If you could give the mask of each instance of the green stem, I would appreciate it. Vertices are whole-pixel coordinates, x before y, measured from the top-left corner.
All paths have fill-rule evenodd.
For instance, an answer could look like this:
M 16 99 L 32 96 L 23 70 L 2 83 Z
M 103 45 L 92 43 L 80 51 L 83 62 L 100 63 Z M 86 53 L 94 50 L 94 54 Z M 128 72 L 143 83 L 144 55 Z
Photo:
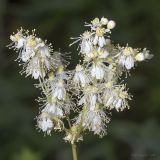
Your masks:
M 40 85 L 43 91 L 47 98 L 47 93 L 44 87 L 40 77 L 39 78 Z
M 73 160 L 78 160 L 77 157 L 77 153 L 76 144 L 71 144 L 72 148 L 72 150 Z

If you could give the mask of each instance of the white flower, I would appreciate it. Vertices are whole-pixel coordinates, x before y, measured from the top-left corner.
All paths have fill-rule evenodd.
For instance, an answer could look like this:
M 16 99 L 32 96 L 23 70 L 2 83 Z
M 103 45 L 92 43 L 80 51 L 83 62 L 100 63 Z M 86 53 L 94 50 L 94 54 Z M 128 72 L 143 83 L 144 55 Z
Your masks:
M 96 45 L 97 45 L 101 48 L 105 46 L 106 45 L 106 41 L 104 37 L 105 33 L 108 32 L 105 28 L 99 27 L 97 27 L 95 31 L 95 36 L 93 40 L 93 44 Z
M 135 53 L 135 51 L 130 47 L 126 47 L 123 51 L 119 58 L 119 64 L 122 64 L 120 65 L 125 66 L 125 68 L 129 70 L 134 67 L 135 57 L 134 59 Z
M 97 100 L 97 95 L 95 94 L 91 94 L 89 98 L 89 103 L 90 101 L 89 105 L 89 109 L 92 111 L 95 109 Z
M 100 48 L 104 47 L 106 45 L 106 41 L 104 37 L 102 36 L 95 35 L 93 42 L 94 45 L 97 45 L 98 43 L 99 47 L 102 47 Z
M 114 89 L 111 87 L 107 87 L 104 92 L 103 96 L 103 100 L 104 104 L 106 107 L 112 106 L 113 103 L 115 99 L 115 94 L 112 90 Z M 109 108 L 112 109 L 111 107 Z
M 49 47 L 44 44 L 44 42 L 40 43 L 37 47 L 37 51 L 38 50 L 41 56 L 41 57 L 46 58 L 46 57 L 50 57 L 50 51 Z
M 33 50 L 26 48 L 22 50 L 21 54 L 21 58 L 23 62 L 27 62 L 29 59 L 35 55 L 35 52 Z
M 51 60 L 48 56 L 47 58 L 48 54 L 48 51 L 46 51 L 47 46 L 42 46 L 44 47 L 39 47 L 39 50 L 35 51 L 35 49 L 31 48 L 33 49 L 26 48 L 26 50 L 23 49 L 22 53 L 21 54 L 21 58 L 23 62 L 25 62 L 23 66 L 23 71 L 20 73 L 26 73 L 27 76 L 32 75 L 32 76 L 34 79 L 38 79 L 40 77 L 45 77 L 47 70 L 50 70 L 53 66 L 52 61 L 51 63 L 52 58 Z M 35 54 L 36 51 L 36 56 Z
M 131 56 L 127 56 L 124 63 L 125 63 L 125 67 L 128 69 L 130 69 L 134 67 L 134 58 Z
M 101 58 L 107 58 L 109 54 L 109 53 L 106 49 L 100 48 L 98 50 L 98 57 Z
M 38 126 L 43 132 L 47 132 L 47 134 L 51 134 L 50 133 L 53 127 L 53 123 L 51 119 L 49 118 L 48 114 L 44 113 L 42 113 L 38 118 Z
M 57 85 L 53 91 L 52 92 L 54 97 L 58 98 L 60 100 L 64 100 L 66 97 L 66 90 L 64 86 L 64 82 L 61 80 L 60 79 Z
M 114 108 L 118 111 L 120 110 L 121 111 L 125 108 L 129 108 L 127 100 L 128 99 L 130 100 L 131 99 L 127 92 L 126 90 L 125 92 L 125 86 L 123 85 L 121 86 L 115 86 L 114 88 L 114 86 L 107 88 L 106 89 L 104 92 L 103 97 L 104 103 L 107 108 L 110 109 L 110 110 Z
M 68 77 L 67 72 L 64 71 L 64 66 L 63 65 L 59 65 L 57 70 L 56 77 L 55 77 L 58 81 L 59 79 L 64 80 L 68 80 L 69 76 Z
M 113 102 L 113 105 L 115 105 L 115 109 L 118 111 L 119 111 L 123 104 L 123 100 L 122 99 L 118 99 L 118 100 Z
M 97 103 L 98 102 L 100 101 L 99 91 L 97 87 L 93 86 L 88 86 L 87 88 L 87 85 L 85 89 L 84 87 L 84 94 L 81 99 L 80 99 L 78 104 L 80 105 L 84 104 L 87 105 L 88 109 L 93 111 L 94 110 L 95 110 Z
M 105 135 L 106 131 L 106 123 L 110 122 L 109 121 L 109 119 L 106 115 L 102 110 L 98 110 L 100 111 L 88 111 L 85 115 L 85 117 L 83 117 L 83 124 L 82 122 L 83 127 L 89 130 L 94 132 L 94 134 L 96 134 L 102 137 L 103 136 Z M 77 120 L 79 121 L 79 117 Z M 81 114 L 80 116 L 82 116 Z
M 30 35 L 26 38 L 26 42 L 23 48 L 22 53 L 22 61 L 26 62 L 27 61 L 31 58 L 35 56 L 39 57 L 40 58 L 44 61 L 45 61 L 46 65 L 49 66 L 47 58 L 51 57 L 50 56 L 50 52 L 51 50 L 50 46 L 47 46 L 41 39 L 36 37 L 32 35 Z
M 34 36 L 30 35 L 31 36 L 26 37 L 26 41 L 24 46 L 22 52 L 21 58 L 23 62 L 25 62 L 29 60 L 30 58 L 35 56 L 35 51 L 37 44 L 36 40 Z
M 42 77 L 42 74 L 44 77 L 46 73 L 45 72 L 43 68 L 41 70 L 39 58 L 37 57 L 33 57 L 24 67 L 23 71 L 21 72 L 24 73 L 25 71 L 26 75 L 27 76 L 31 75 L 34 79 L 39 79 L 37 78 Z
M 38 79 L 41 75 L 41 71 L 38 69 L 33 69 L 32 72 L 32 76 L 34 79 Z
M 92 33 L 87 31 L 86 32 L 85 31 L 81 37 L 81 42 L 80 46 L 81 50 L 80 50 L 82 54 L 89 54 L 92 50 L 93 47 L 92 42 Z
M 104 66 L 100 63 L 96 62 L 98 63 L 94 63 L 92 66 L 91 71 L 91 76 L 96 78 L 97 79 L 101 80 L 102 79 L 104 78 L 105 71 L 104 70 Z
M 25 37 L 22 32 L 23 32 L 23 29 L 19 30 L 16 34 L 10 36 L 10 38 L 14 43 L 14 47 L 17 49 L 19 49 L 23 47 L 25 43 L 26 40 Z
M 25 43 L 26 39 L 24 38 L 19 38 L 16 45 L 16 48 L 19 49 L 23 47 Z
M 93 36 L 92 38 L 92 33 L 88 31 L 86 31 L 81 35 L 79 36 L 81 37 L 76 38 L 72 38 L 70 39 L 75 39 L 75 41 L 71 44 L 70 45 L 70 46 L 78 42 L 78 41 L 82 41 L 80 43 L 80 52 L 83 54 L 89 54 L 92 50 L 93 46 L 92 42 Z
M 55 103 L 51 104 L 48 103 L 42 111 L 43 112 L 45 112 L 51 115 L 54 115 L 59 117 L 63 117 L 63 112 L 61 108 L 57 105 Z
M 81 65 L 77 65 L 76 67 L 76 71 L 74 76 L 73 79 L 74 82 L 81 85 L 83 87 L 87 84 L 89 83 L 89 79 L 85 73 L 83 67 Z

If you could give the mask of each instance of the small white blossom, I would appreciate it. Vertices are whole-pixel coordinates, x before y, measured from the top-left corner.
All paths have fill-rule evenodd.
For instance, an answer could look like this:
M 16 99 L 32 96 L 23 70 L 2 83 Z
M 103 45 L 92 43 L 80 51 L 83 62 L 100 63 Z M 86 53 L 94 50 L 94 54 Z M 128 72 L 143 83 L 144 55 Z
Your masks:
M 98 57 L 101 58 L 107 58 L 109 55 L 109 53 L 106 49 L 100 48 L 98 50 Z
M 51 115 L 54 115 L 59 117 L 63 117 L 63 112 L 61 108 L 57 105 L 54 103 L 50 104 L 48 103 L 42 111 L 43 112 L 45 112 Z
M 120 55 L 119 60 L 119 64 L 120 64 L 125 67 L 125 68 L 129 70 L 134 67 L 135 60 L 134 55 L 135 57 L 135 51 L 130 47 L 126 47 L 124 50 L 123 48 L 122 55 Z
M 102 79 L 104 78 L 105 72 L 105 67 L 102 63 L 98 62 L 96 63 L 94 63 L 91 68 L 91 76 L 96 78 L 97 79 L 101 80 Z
M 99 110 L 101 111 L 88 111 L 85 116 L 85 118 L 84 116 L 82 120 L 83 122 L 83 127 L 89 130 L 94 132 L 94 134 L 96 134 L 100 136 L 101 137 L 103 137 L 106 133 L 106 125 L 109 121 L 109 119 L 104 112 L 105 111 Z
M 99 92 L 98 88 L 93 86 L 89 86 L 85 88 L 84 89 L 84 94 L 82 98 L 80 99 L 78 104 L 80 105 L 84 104 L 88 106 L 88 109 L 93 111 L 93 109 L 94 111 L 97 103 L 98 102 L 100 101 Z
M 86 74 L 82 66 L 81 65 L 77 65 L 76 67 L 76 71 L 74 75 L 73 80 L 76 84 L 79 84 L 83 87 L 87 84 L 89 83 L 89 79 Z
M 64 100 L 66 97 L 66 91 L 63 80 L 59 80 L 58 84 L 57 85 L 53 91 L 52 90 L 53 94 L 54 97 L 59 99 L 60 100 Z
M 104 28 L 99 28 L 99 26 L 96 30 L 95 36 L 93 40 L 93 44 L 96 45 L 97 45 L 102 48 L 103 47 L 106 45 L 106 41 L 104 37 L 104 35 L 106 32 Z
M 121 111 L 126 108 L 129 108 L 127 100 L 129 99 L 130 101 L 131 97 L 128 94 L 126 90 L 125 92 L 125 87 L 124 85 L 120 86 L 115 86 L 115 87 L 111 85 L 112 86 L 107 87 L 104 92 L 103 97 L 104 103 L 107 108 L 111 110 L 111 109 L 115 108 L 118 112 L 119 110 Z
M 82 38 L 83 36 L 82 41 L 80 45 L 81 48 L 81 52 L 85 54 L 89 54 L 92 50 L 93 46 L 92 41 L 92 34 L 91 33 L 87 31 L 88 32 L 84 32 Z
M 44 77 L 46 73 L 45 74 L 45 70 L 40 66 L 42 65 L 38 57 L 36 57 L 32 58 L 27 64 L 25 64 L 23 71 L 22 69 L 22 73 L 26 73 L 26 77 L 27 76 L 31 75 L 34 79 L 38 79 L 38 78 L 43 76 Z
M 47 132 L 47 134 L 51 134 L 50 133 L 53 127 L 53 123 L 51 119 L 50 118 L 47 113 L 42 113 L 38 118 L 38 126 L 43 132 Z
M 24 35 L 23 34 L 23 29 L 20 30 L 19 29 L 17 33 L 10 36 L 10 38 L 14 44 L 13 48 L 14 47 L 16 47 L 14 48 L 19 49 L 23 47 L 25 43 L 26 39 Z
M 70 46 L 78 42 L 78 41 L 82 41 L 80 43 L 80 52 L 83 54 L 89 54 L 92 50 L 93 46 L 92 42 L 93 36 L 92 38 L 92 33 L 88 31 L 86 31 L 81 35 L 79 36 L 81 37 L 76 38 L 72 38 L 70 39 L 75 39 L 75 41 L 71 44 L 70 45 Z

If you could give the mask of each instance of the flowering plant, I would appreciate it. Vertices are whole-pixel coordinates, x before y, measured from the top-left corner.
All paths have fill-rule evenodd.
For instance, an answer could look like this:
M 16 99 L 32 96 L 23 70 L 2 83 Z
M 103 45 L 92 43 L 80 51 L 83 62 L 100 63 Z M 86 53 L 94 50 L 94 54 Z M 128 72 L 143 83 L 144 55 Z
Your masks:
M 10 37 L 12 42 L 9 46 L 9 48 L 14 50 L 19 53 L 17 60 L 24 67 L 20 73 L 39 80 L 39 84 L 34 85 L 42 91 L 42 97 L 38 98 L 38 102 L 41 104 L 40 113 L 37 117 L 37 127 L 45 133 L 49 135 L 54 131 L 64 132 L 65 134 L 64 140 L 72 144 L 73 159 L 77 160 L 76 147 L 76 142 L 83 140 L 83 134 L 88 131 L 91 131 L 102 138 L 106 134 L 107 128 L 107 123 L 109 123 L 111 110 L 122 111 L 126 108 L 129 108 L 128 100 L 131 100 L 131 96 L 128 92 L 126 86 L 121 79 L 121 78 L 125 72 L 126 75 L 131 72 L 129 71 L 136 66 L 138 62 L 144 61 L 152 58 L 152 56 L 146 48 L 142 49 L 135 49 L 127 45 L 123 47 L 119 45 L 114 45 L 110 38 L 111 31 L 115 26 L 115 21 L 102 17 L 101 19 L 97 18 L 93 19 L 90 23 L 85 23 L 85 26 L 91 29 L 86 31 L 77 38 L 70 38 L 74 40 L 70 46 L 76 43 L 79 43 L 78 48 L 79 53 L 82 57 L 84 59 L 78 63 L 74 70 L 68 71 L 67 69 L 68 61 L 63 58 L 69 57 L 68 53 L 64 54 L 53 50 L 52 44 L 47 44 L 47 41 L 44 41 L 35 34 L 35 30 L 33 30 L 31 34 L 28 30 L 20 29 L 17 33 L 13 33 Z

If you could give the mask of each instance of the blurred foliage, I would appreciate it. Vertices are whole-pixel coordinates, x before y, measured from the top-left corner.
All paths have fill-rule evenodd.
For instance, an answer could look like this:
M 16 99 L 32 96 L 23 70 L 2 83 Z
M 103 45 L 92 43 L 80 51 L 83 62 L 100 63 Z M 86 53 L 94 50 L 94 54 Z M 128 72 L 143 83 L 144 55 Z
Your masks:
M 105 138 L 99 139 L 91 134 L 84 136 L 84 141 L 78 145 L 79 160 L 160 160 L 160 68 L 159 64 L 160 40 L 160 0 L 97 0 L 13 0 L 0 0 L 0 92 L 0 160 L 71 160 L 71 154 L 70 146 L 62 141 L 63 136 L 55 133 L 51 137 L 47 137 L 37 131 L 35 126 L 36 124 L 35 118 L 38 113 L 38 104 L 34 100 L 40 93 L 33 87 L 33 81 L 29 78 L 27 79 L 17 73 L 21 70 L 14 60 L 17 56 L 5 47 L 9 43 L 9 35 L 14 31 L 21 26 L 28 29 L 37 28 L 37 34 L 52 43 L 55 50 L 61 49 L 62 52 L 71 52 L 72 59 L 69 68 L 73 68 L 77 62 L 79 58 L 76 51 L 76 46 L 69 48 L 70 36 L 77 36 L 84 31 L 83 23 L 97 16 L 101 17 L 104 16 L 116 20 L 117 26 L 112 35 L 113 42 L 124 45 L 128 42 L 132 47 L 148 47 L 155 56 L 153 59 L 147 63 L 140 64 L 137 69 L 132 71 L 132 77 L 128 77 L 127 81 L 129 82 L 128 86 L 134 97 L 130 103 L 131 109 L 119 114 L 114 111 L 111 122 L 108 126 L 108 134 Z

